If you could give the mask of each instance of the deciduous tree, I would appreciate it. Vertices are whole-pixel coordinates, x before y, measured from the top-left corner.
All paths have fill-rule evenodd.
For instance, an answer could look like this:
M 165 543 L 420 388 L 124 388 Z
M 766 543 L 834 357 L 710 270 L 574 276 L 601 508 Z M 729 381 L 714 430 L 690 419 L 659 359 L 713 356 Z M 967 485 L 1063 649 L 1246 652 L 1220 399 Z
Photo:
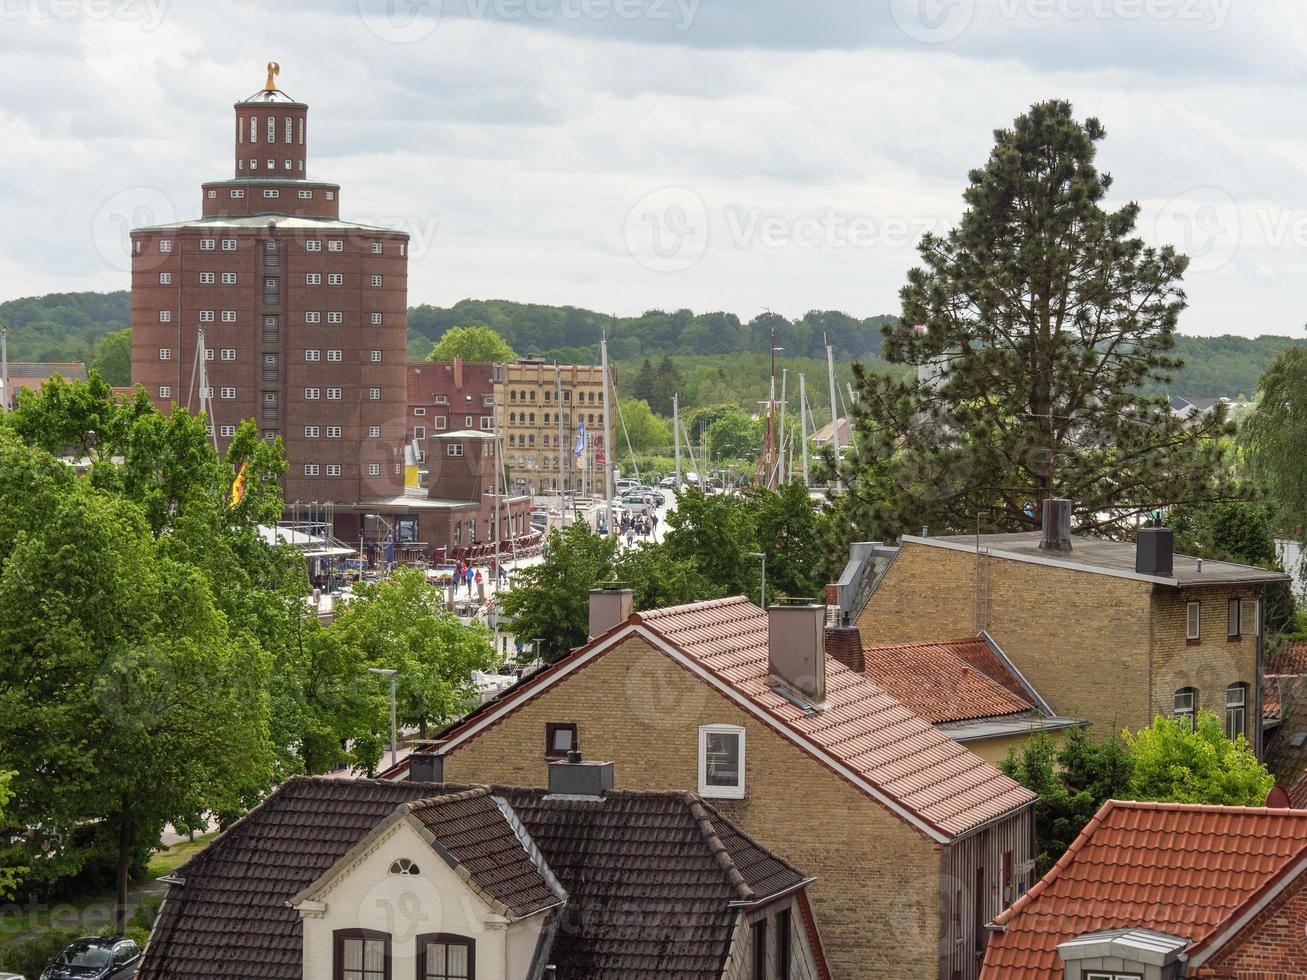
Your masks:
M 517 355 L 505 340 L 494 330 L 481 324 L 463 327 L 452 327 L 445 331 L 428 356 L 429 361 L 451 361 L 456 357 L 471 363 L 508 363 L 514 361 Z

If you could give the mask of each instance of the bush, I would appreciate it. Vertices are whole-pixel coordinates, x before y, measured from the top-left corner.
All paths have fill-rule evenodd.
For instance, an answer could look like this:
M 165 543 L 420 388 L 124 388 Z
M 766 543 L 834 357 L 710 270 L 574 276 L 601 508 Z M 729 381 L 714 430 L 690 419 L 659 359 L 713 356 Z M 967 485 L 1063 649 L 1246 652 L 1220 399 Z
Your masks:
M 72 928 L 50 928 L 32 939 L 0 950 L 0 970 L 19 974 L 33 980 L 39 976 L 57 953 L 74 940 L 84 934 Z
M 147 936 L 152 927 L 163 901 L 163 895 L 148 895 L 140 898 L 137 903 L 134 913 L 125 925 L 129 938 L 137 938 L 131 934 L 133 930 L 142 930 Z M 144 940 L 137 940 L 143 944 Z

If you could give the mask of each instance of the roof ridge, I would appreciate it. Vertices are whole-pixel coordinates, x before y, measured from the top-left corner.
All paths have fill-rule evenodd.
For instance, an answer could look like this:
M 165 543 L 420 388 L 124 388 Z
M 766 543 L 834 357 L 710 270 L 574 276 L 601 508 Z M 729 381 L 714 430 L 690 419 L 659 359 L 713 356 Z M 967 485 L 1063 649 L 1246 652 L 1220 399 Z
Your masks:
M 750 901 L 756 898 L 756 894 L 743 876 L 718 833 L 711 814 L 695 794 L 685 792 L 680 795 L 687 805 L 710 852 L 741 900 Z
M 1207 804 L 1165 801 L 1138 801 L 1109 799 L 1104 805 L 1105 809 L 1109 804 L 1118 809 L 1124 809 L 1213 813 L 1260 815 L 1288 815 L 1307 818 L 1307 811 L 1294 808 L 1274 808 L 1263 806 L 1245 806 L 1222 804 Z
M 486 785 L 478 785 L 467 789 L 447 794 L 437 795 L 409 801 L 404 804 L 412 813 L 420 809 L 426 809 L 435 808 L 445 804 L 459 802 L 490 795 L 490 787 Z
M 748 597 L 741 595 L 736 595 L 672 606 L 661 607 L 656 609 L 641 611 L 634 615 L 642 621 L 647 618 L 658 619 L 677 614 L 693 609 L 709 609 L 740 605 L 746 605 L 751 606 L 761 612 L 765 611 L 754 605 Z

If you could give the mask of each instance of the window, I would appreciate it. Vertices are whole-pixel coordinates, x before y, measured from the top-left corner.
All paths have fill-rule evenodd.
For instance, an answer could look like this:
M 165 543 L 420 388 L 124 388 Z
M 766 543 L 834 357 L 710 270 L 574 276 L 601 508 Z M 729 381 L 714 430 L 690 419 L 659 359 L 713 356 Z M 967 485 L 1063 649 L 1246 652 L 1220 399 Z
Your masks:
M 326 429 L 326 434 L 327 438 L 342 438 L 342 427 L 338 426 L 328 426 Z
M 230 192 L 230 197 L 233 199 L 244 199 L 244 189 L 232 189 Z
M 379 476 L 380 472 L 380 464 L 376 463 L 370 463 L 368 469 L 370 476 Z
M 330 324 L 343 324 L 343 312 L 339 311 L 327 312 L 327 322 Z
M 172 250 L 172 241 L 170 240 L 164 239 L 159 241 L 159 249 L 161 253 L 170 253 Z
M 304 466 L 304 475 L 309 476 L 317 476 L 319 472 L 319 467 L 317 464 L 307 463 Z
M 447 419 L 442 416 L 434 418 L 435 430 L 445 430 L 447 426 Z
M 291 117 L 284 117 L 284 142 L 287 144 L 293 144 L 293 122 Z
M 381 427 L 378 425 L 369 426 L 369 438 L 379 438 L 381 435 Z
M 250 116 L 250 143 L 258 143 L 258 116 Z
M 1229 640 L 1236 640 L 1240 638 L 1241 631 L 1240 600 L 1236 598 L 1231 598 L 1228 600 L 1227 623 L 1227 635 Z
M 320 396 L 320 389 L 316 387 L 309 387 L 304 389 L 304 396 L 306 400 L 317 400 Z
M 413 414 L 416 416 L 426 416 L 426 407 L 415 407 L 413 410 Z
M 392 862 L 389 868 L 389 873 L 404 876 L 416 876 L 421 873 L 420 868 L 417 864 L 410 859 L 406 858 L 402 858 Z
M 304 438 L 318 438 L 320 430 L 318 426 L 304 426 Z
M 172 353 L 171 349 L 167 348 L 159 348 L 159 359 L 165 361 L 171 359 Z
M 234 437 L 235 431 L 235 425 L 224 425 L 220 427 L 220 436 L 225 437 Z
M 426 431 L 425 426 L 415 426 L 413 430 L 413 438 L 416 440 L 421 440 L 426 438 Z
M 342 396 L 342 389 L 339 387 L 330 387 L 326 389 L 326 396 L 328 400 L 341 400 Z
M 491 431 L 493 427 L 493 416 L 482 416 L 480 420 L 480 428 L 484 431 Z
M 204 360 L 213 360 L 215 357 L 215 350 L 207 347 L 204 350 Z
M 201 272 L 199 275 L 199 280 L 200 284 L 213 284 L 216 280 L 216 275 L 212 272 Z
M 328 284 L 338 286 L 343 285 L 343 274 L 337 273 L 330 273 L 327 278 Z
M 343 240 L 332 240 L 328 242 L 328 250 L 332 252 L 343 252 Z
M 452 457 L 462 457 L 464 454 L 464 446 L 460 443 L 449 443 L 447 446 L 447 456 Z
M 299 199 L 304 200 L 311 200 L 313 195 L 311 190 L 299 190 L 298 195 Z
M 270 170 L 275 170 L 276 166 L 276 161 L 272 159 L 267 159 L 267 168 Z
M 745 794 L 745 733 L 742 727 L 728 725 L 707 725 L 699 728 L 699 762 L 698 787 L 700 796 L 727 798 L 743 798 Z
M 369 390 L 369 400 L 380 400 L 382 394 L 380 388 L 376 387 L 371 387 Z
M 341 464 L 326 464 L 326 476 L 341 476 Z
M 231 400 L 236 398 L 236 387 L 222 387 L 220 390 L 220 398 L 226 400 Z
M 299 145 L 304 145 L 305 127 L 305 121 L 303 117 L 299 118 L 298 133 L 298 141 Z M 301 164 L 301 170 L 302 168 L 302 162 Z
M 279 190 L 275 189 L 263 189 L 263 197 L 266 199 L 274 199 L 279 197 Z
M 382 314 L 380 313 L 371 313 L 371 321 L 372 325 L 380 325 L 383 323 Z
M 753 980 L 768 980 L 767 959 L 768 941 L 767 918 L 762 918 L 752 922 L 753 936 Z
M 370 359 L 371 363 L 382 363 L 382 351 L 374 349 L 370 351 Z
M 1225 701 L 1225 727 L 1227 737 L 1233 741 L 1240 736 L 1246 736 L 1246 721 L 1247 685 L 1243 683 L 1235 683 L 1227 686 Z
M 577 739 L 577 727 L 575 723 L 546 723 L 545 730 L 545 757 L 550 758 L 563 758 L 575 747 Z
M 381 287 L 383 284 L 383 277 L 379 275 L 375 275 L 371 277 L 371 285 L 374 287 Z
M 320 285 L 322 280 L 320 273 L 308 273 L 305 277 L 306 285 Z
M 172 281 L 172 274 L 169 272 L 161 272 L 159 276 L 159 285 L 170 285 Z
M 237 274 L 233 272 L 225 272 L 221 274 L 220 279 L 221 283 L 225 285 L 233 285 L 237 283 Z
M 342 362 L 342 351 L 337 349 L 329 349 L 327 352 L 327 360 L 330 362 Z
M 1085 980 L 1142 980 L 1143 975 L 1140 973 L 1119 973 L 1115 972 L 1111 973 L 1094 971 L 1095 972 L 1088 972 L 1084 974 Z
M 232 310 L 223 310 L 221 314 L 221 320 L 225 323 L 234 323 L 237 319 L 236 311 Z
M 171 322 L 172 316 L 171 311 L 164 310 L 159 312 L 159 322 L 163 323 L 167 323 Z
M 321 252 L 322 248 L 322 243 L 318 240 L 308 240 L 306 243 L 306 251 L 311 252 Z
M 307 323 L 316 324 L 321 322 L 321 316 L 320 312 L 305 312 L 305 322 Z
M 316 362 L 320 360 L 321 354 L 320 350 L 314 349 L 305 349 L 305 360 L 308 362 Z
M 207 199 L 216 199 L 217 195 L 217 191 L 212 189 L 207 191 Z
M 418 936 L 418 980 L 475 980 L 475 944 L 472 939 L 450 934 L 439 933 Z
M 233 239 L 223 239 L 221 243 L 221 251 L 237 251 L 237 240 Z
M 250 164 L 250 170 L 258 170 L 258 159 L 251 159 Z
M 201 323 L 214 322 L 215 318 L 215 311 L 209 310 L 201 310 L 199 313 L 199 319 Z
M 159 389 L 159 397 L 162 399 L 167 399 L 171 397 L 171 386 L 161 386 Z
M 199 245 L 201 251 L 214 251 L 216 247 L 216 240 L 212 239 L 201 239 Z
M 326 191 L 325 196 L 326 200 L 331 201 L 335 199 L 335 191 Z
M 391 940 L 388 934 L 372 930 L 352 929 L 335 931 L 334 936 L 335 946 L 333 972 L 334 980 L 391 980 Z
M 383 248 L 382 243 L 378 242 L 371 243 L 371 250 L 373 254 L 382 254 Z
M 1191 601 L 1186 604 L 1186 639 L 1191 644 L 1200 642 L 1201 632 L 1201 603 L 1197 601 Z
M 1190 728 L 1194 727 L 1197 705 L 1197 690 L 1193 688 L 1183 688 L 1176 691 L 1174 698 L 1173 716 L 1178 720 L 1187 722 Z
M 448 405 L 448 400 L 447 396 L 443 395 L 435 395 L 434 401 L 436 405 Z

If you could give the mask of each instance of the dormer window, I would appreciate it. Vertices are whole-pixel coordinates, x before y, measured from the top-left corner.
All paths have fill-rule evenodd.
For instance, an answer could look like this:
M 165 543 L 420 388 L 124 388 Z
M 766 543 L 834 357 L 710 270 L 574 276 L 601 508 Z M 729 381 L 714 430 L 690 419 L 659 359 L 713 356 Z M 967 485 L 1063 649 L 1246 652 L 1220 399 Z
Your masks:
M 389 873 L 394 875 L 415 876 L 420 875 L 420 869 L 418 865 L 408 858 L 401 858 L 391 863 L 389 869 Z

